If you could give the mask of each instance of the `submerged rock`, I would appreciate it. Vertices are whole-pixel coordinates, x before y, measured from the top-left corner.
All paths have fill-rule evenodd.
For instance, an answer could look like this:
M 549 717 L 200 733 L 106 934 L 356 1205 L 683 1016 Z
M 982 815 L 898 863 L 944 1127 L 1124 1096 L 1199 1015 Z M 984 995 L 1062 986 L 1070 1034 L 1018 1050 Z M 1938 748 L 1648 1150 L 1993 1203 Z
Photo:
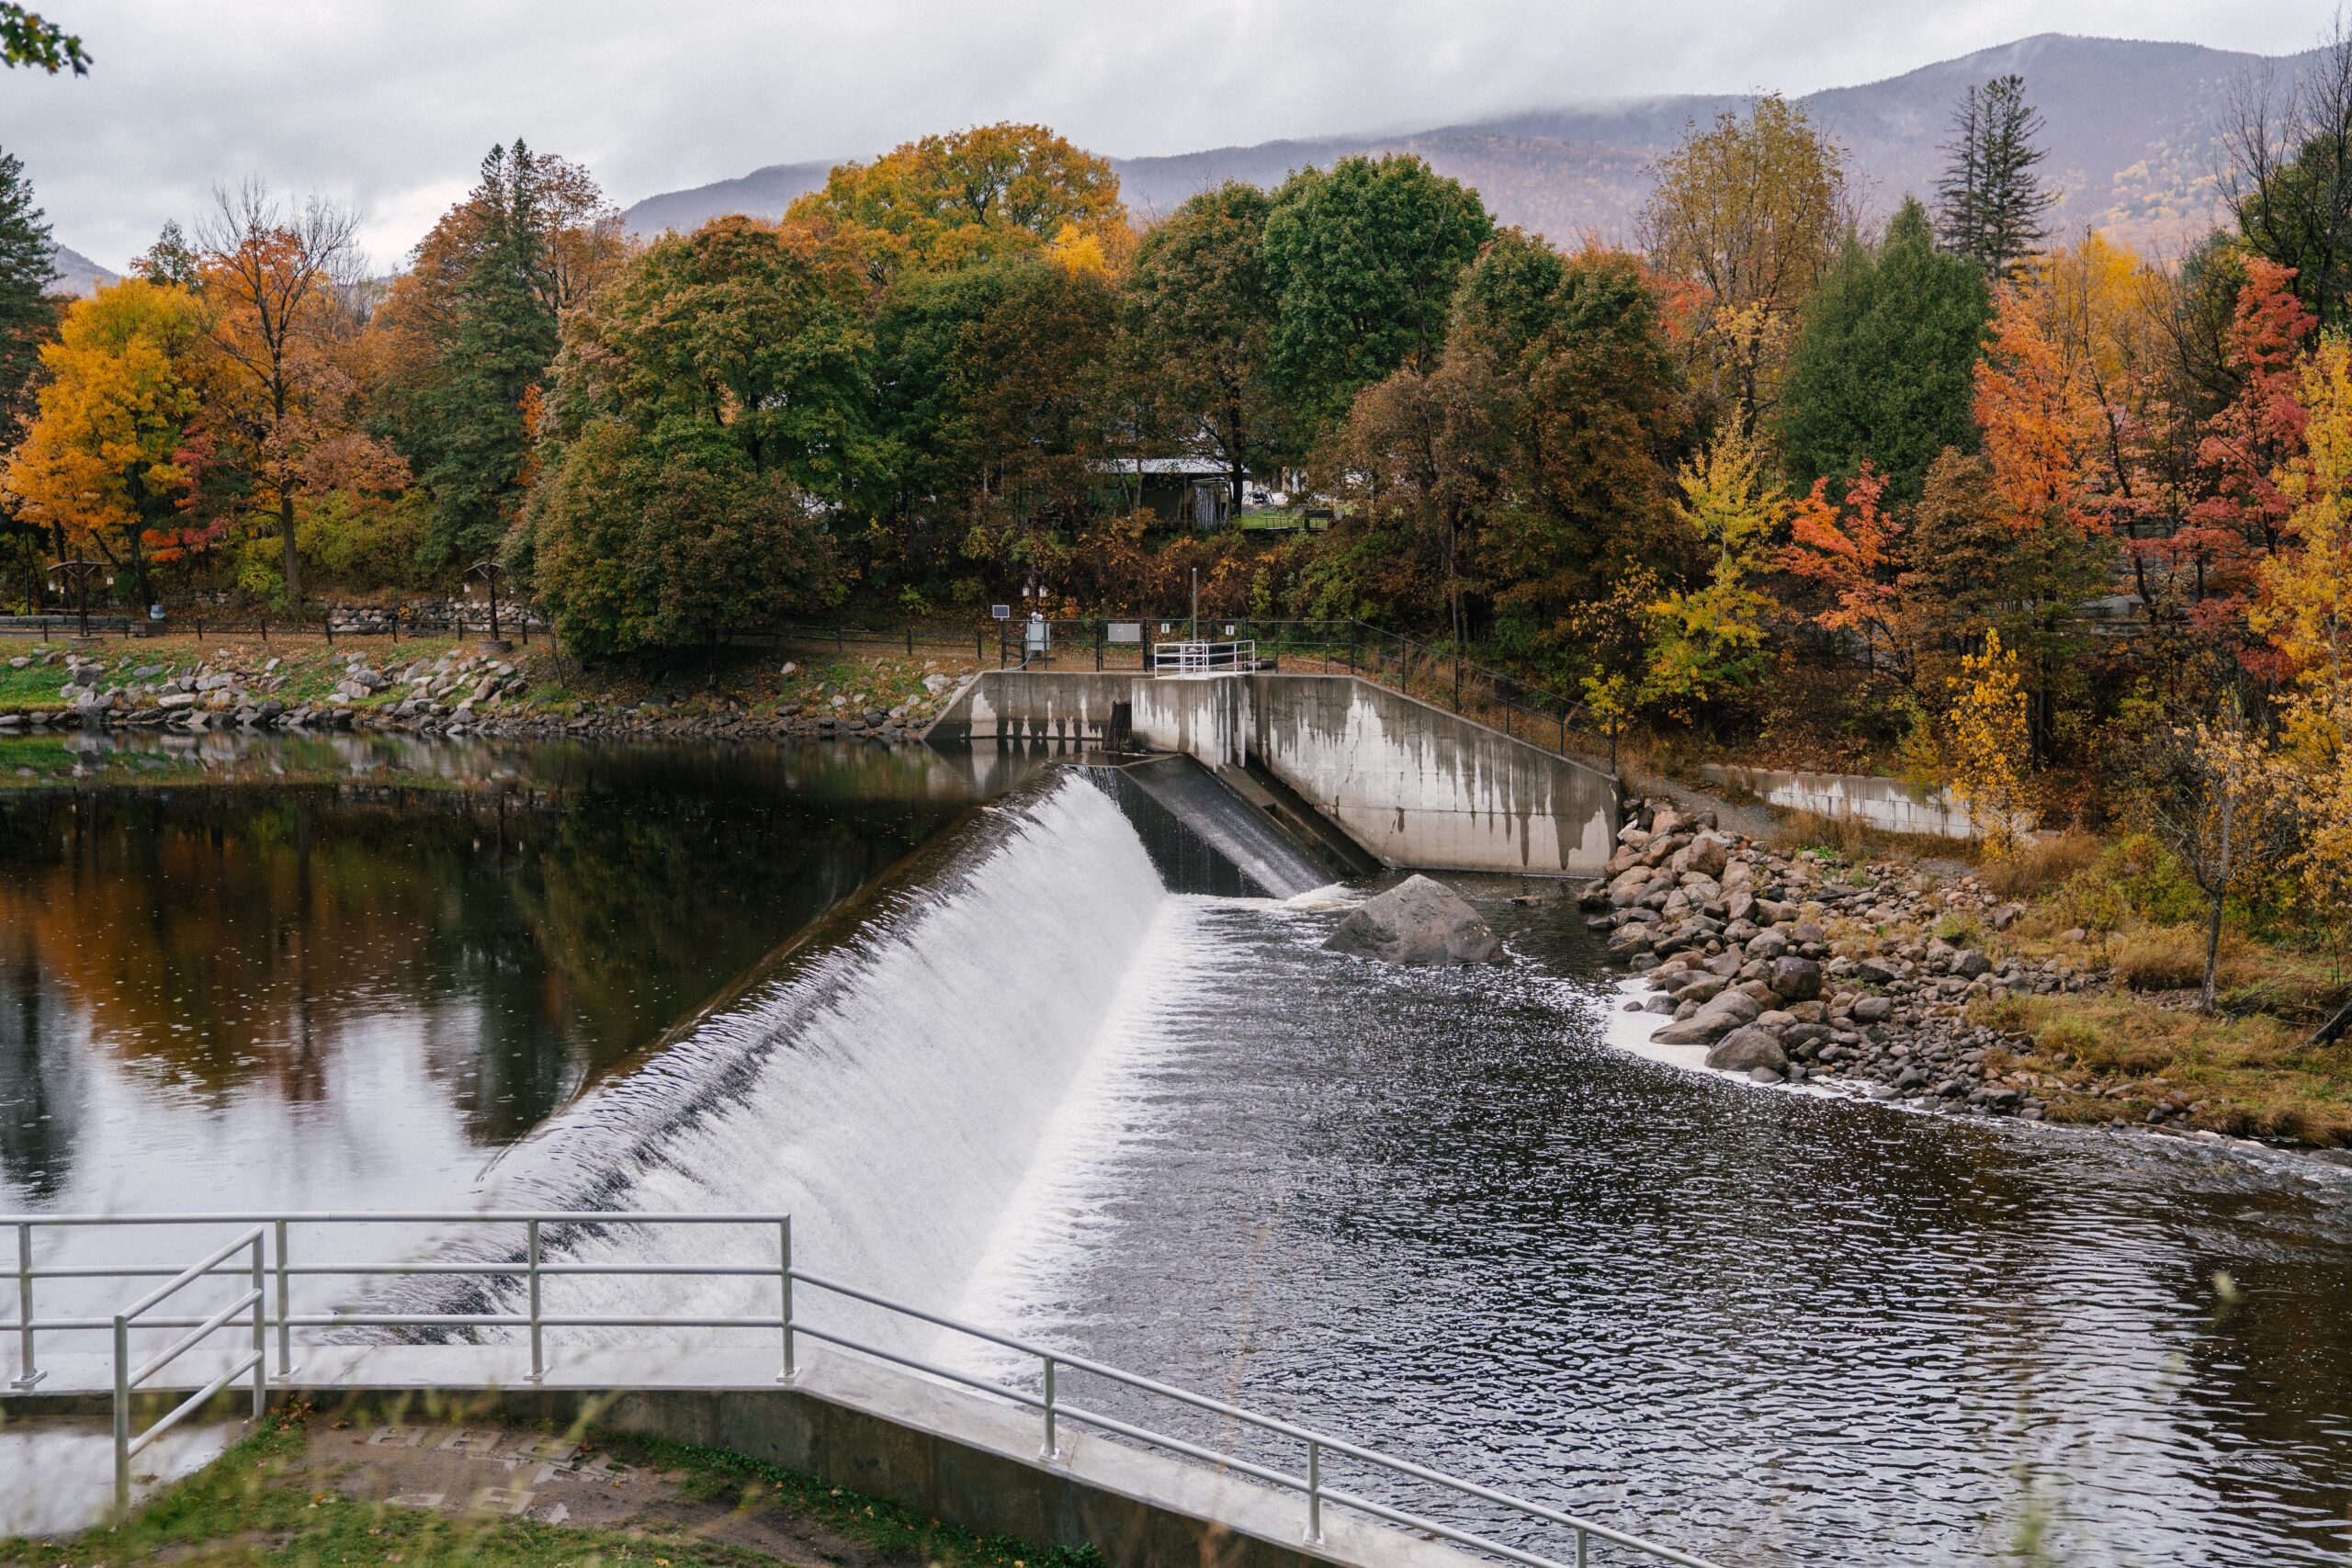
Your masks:
M 1329 951 L 1406 964 L 1472 964 L 1488 962 L 1499 954 L 1499 943 L 1485 921 L 1458 895 L 1425 875 L 1416 874 L 1349 913 L 1324 945 Z

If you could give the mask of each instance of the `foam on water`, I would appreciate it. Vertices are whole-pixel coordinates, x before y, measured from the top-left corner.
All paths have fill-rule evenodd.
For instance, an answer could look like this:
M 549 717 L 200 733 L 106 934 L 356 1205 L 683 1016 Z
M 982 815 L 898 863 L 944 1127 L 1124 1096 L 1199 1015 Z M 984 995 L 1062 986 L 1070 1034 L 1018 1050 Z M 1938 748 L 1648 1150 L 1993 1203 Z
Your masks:
M 1104 1028 L 1150 968 L 1136 964 L 1170 900 L 1137 837 L 1113 800 L 1080 779 L 1066 778 L 984 810 L 945 865 L 898 887 L 852 933 L 707 1012 L 677 1043 L 573 1109 L 493 1172 L 488 1188 L 496 1205 L 616 1206 L 658 1211 L 791 1212 L 796 1266 L 936 1311 L 956 1307 L 1069 1105 L 1110 1037 Z M 772 1313 L 776 1291 L 768 1280 L 566 1280 L 551 1312 Z M 589 1237 L 573 1248 L 578 1257 L 698 1260 L 718 1252 L 721 1237 L 684 1234 Z M 723 1239 L 733 1258 L 775 1257 L 775 1237 L 735 1232 Z M 814 1294 L 795 1308 L 818 1324 L 851 1321 Z

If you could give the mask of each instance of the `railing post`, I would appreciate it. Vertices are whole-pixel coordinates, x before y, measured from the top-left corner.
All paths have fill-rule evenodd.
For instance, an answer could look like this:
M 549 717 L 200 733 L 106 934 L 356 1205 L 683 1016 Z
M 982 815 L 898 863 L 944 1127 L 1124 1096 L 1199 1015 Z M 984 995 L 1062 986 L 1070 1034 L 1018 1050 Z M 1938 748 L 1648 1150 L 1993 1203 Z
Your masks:
M 115 1523 L 119 1526 L 128 1520 L 130 1498 L 130 1407 L 128 1318 L 119 1314 L 113 1317 L 113 1348 L 115 1368 L 113 1412 Z
M 528 1323 L 531 1361 L 530 1382 L 537 1383 L 543 1381 L 544 1371 L 542 1328 L 540 1322 L 541 1304 L 540 1256 L 540 1221 L 533 1219 L 526 1222 L 527 1243 Z
M 17 1225 L 17 1245 L 20 1325 L 20 1372 L 11 1385 L 20 1389 L 31 1389 L 44 1376 L 36 1366 L 34 1290 L 32 1254 L 31 1222 L 26 1221 Z
M 251 1242 L 253 1369 L 252 1372 L 253 1418 L 258 1423 L 267 1411 L 266 1394 L 267 1369 L 266 1288 L 264 1242 L 257 1229 Z
M 1577 1529 L 1575 1532 L 1575 1543 L 1576 1549 L 1575 1568 L 1588 1568 L 1589 1559 L 1589 1535 L 1583 1529 Z
M 1056 1359 L 1050 1354 L 1043 1357 L 1044 1375 L 1044 1457 L 1049 1461 L 1058 1457 L 1057 1427 Z
M 292 1369 L 290 1359 L 289 1292 L 288 1252 L 288 1221 L 281 1217 L 274 1221 L 274 1243 L 276 1257 L 276 1297 L 278 1350 L 278 1380 L 290 1380 Z
M 1318 1543 L 1322 1540 L 1321 1517 L 1320 1443 L 1311 1438 L 1307 1442 L 1307 1486 L 1308 1517 L 1306 1540 L 1310 1543 Z
M 781 1331 L 782 1335 L 782 1367 L 780 1381 L 787 1382 L 793 1381 L 796 1373 L 794 1345 L 791 1220 L 787 1214 L 779 1221 L 780 1263 L 779 1268 Z
M 1453 685 L 1453 705 L 1457 715 L 1462 709 L 1463 660 L 1458 649 L 1454 659 Z

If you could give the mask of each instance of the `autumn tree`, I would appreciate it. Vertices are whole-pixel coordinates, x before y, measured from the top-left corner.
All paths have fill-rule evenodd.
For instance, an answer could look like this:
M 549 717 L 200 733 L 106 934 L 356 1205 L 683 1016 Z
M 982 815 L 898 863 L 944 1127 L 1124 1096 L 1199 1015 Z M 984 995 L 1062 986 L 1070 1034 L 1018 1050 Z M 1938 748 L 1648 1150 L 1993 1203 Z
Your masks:
M 1849 236 L 1814 297 L 1805 304 L 1776 423 L 1788 478 L 1801 486 L 1827 476 L 1849 480 L 1870 463 L 1900 503 L 1916 501 L 1928 467 L 1946 447 L 1974 448 L 1973 372 L 1990 315 L 1990 300 L 1982 275 L 1964 260 L 1937 252 L 1924 208 L 1906 199 L 1875 247 Z
M 1709 128 L 1689 127 L 1681 142 L 1655 166 L 1656 188 L 1636 220 L 1639 237 L 1654 266 L 1694 292 L 1693 372 L 1719 407 L 1752 423 L 1774 415 L 1799 310 L 1826 273 L 1849 220 L 1844 153 L 1801 107 L 1767 94 L 1744 116 L 1726 111 Z
M 1790 516 L 1791 502 L 1770 468 L 1760 445 L 1735 420 L 1727 421 L 1707 450 L 1678 470 L 1681 516 L 1708 555 L 1703 579 L 1695 586 L 1668 592 L 1647 607 L 1653 636 L 1649 666 L 1641 689 L 1642 700 L 1688 720 L 1698 706 L 1736 693 L 1753 683 L 1766 665 L 1764 625 L 1770 604 L 1755 584 Z
M 2296 866 L 2306 904 L 2341 932 L 2352 925 L 2352 347 L 2342 334 L 2328 333 L 2301 368 L 2297 397 L 2307 416 L 2304 451 L 2280 473 L 2289 544 L 2259 568 L 2261 595 L 2249 615 L 2254 627 L 2274 649 L 2287 685 L 2279 705 L 2281 760 L 2307 828 Z
M 92 550 L 130 576 L 141 603 L 149 601 L 147 540 L 167 526 L 191 479 L 181 460 L 188 423 L 199 406 L 198 357 L 205 349 L 206 310 L 187 291 L 133 278 L 100 290 L 67 310 L 57 339 L 40 351 L 44 376 L 36 412 L 6 470 L 6 489 L 28 520 L 57 528 L 72 547 Z
M 1885 506 L 1886 484 L 1866 462 L 1836 503 L 1829 500 L 1833 481 L 1821 478 L 1790 510 L 1791 540 L 1779 558 L 1779 567 L 1827 600 L 1810 614 L 1815 625 L 1850 639 L 1863 669 L 1886 671 L 1907 684 L 1913 681 L 1920 645 L 1930 633 L 1916 600 L 1917 576 L 1910 567 L 1908 512 Z
M 1218 458 L 1230 477 L 1233 509 L 1242 508 L 1246 475 L 1263 469 L 1289 446 L 1287 422 L 1272 377 L 1270 355 L 1277 319 L 1276 298 L 1261 248 L 1272 199 L 1256 186 L 1229 182 L 1190 198 L 1144 236 L 1121 295 L 1120 327 L 1126 370 L 1143 382 L 1157 423 L 1184 446 Z
M 823 186 L 795 200 L 786 211 L 788 220 L 838 229 L 860 253 L 877 284 L 906 271 L 943 271 L 985 260 L 1039 256 L 1057 243 L 1081 249 L 1090 240 L 1096 254 L 1124 254 L 1129 244 L 1117 179 L 1108 164 L 1039 125 L 1003 123 L 910 141 L 870 164 L 845 163 L 833 168 Z
M 1408 154 L 1340 158 L 1327 170 L 1308 169 L 1295 175 L 1276 192 L 1265 221 L 1261 254 L 1277 310 L 1270 342 L 1270 368 L 1297 419 L 1311 426 L 1327 425 L 1343 416 L 1358 391 L 1402 366 L 1427 375 L 1436 366 L 1456 284 L 1495 227 L 1477 194 Z
M 130 274 L 152 282 L 193 289 L 201 283 L 201 258 L 188 242 L 178 221 L 168 219 L 152 246 L 130 263 Z
M 439 560 L 469 559 L 497 546 L 519 511 L 527 473 L 530 412 L 558 347 L 559 319 L 588 298 L 617 267 L 626 251 L 619 216 L 585 171 L 553 155 L 535 153 L 519 141 L 490 151 L 471 195 L 442 218 L 413 254 L 410 270 L 396 281 L 374 324 L 382 347 L 386 423 L 431 495 L 435 523 L 428 552 Z
M 1947 716 L 1952 763 L 1951 794 L 1967 810 L 1974 831 L 1993 858 L 2006 857 L 2016 846 L 2018 822 L 2027 806 L 2027 773 L 2031 761 L 2027 698 L 2018 654 L 2005 645 L 1996 626 L 1984 631 L 1982 649 L 1962 656 L 1958 673 L 1949 678 L 1952 696 Z
M 2039 143 L 2042 116 L 2025 99 L 2023 77 L 2011 73 L 1966 89 L 1952 118 L 1953 140 L 1943 147 L 1948 164 L 1938 188 L 1937 231 L 1947 251 L 1974 265 L 1995 284 L 2011 277 L 2049 237 L 2048 214 L 2058 197 L 2041 187 L 2037 171 L 2047 152 Z
M 2200 1007 L 2214 1011 L 2225 914 L 2232 897 L 2261 893 L 2288 841 L 2289 814 L 2278 790 L 2283 779 L 2261 727 L 2246 711 L 2234 691 L 2224 690 L 2211 713 L 2192 725 L 2172 726 L 2156 737 L 2141 766 L 2142 788 L 2155 831 L 2207 900 L 2206 936 Z
M 236 510 L 274 530 L 280 544 L 278 571 L 287 598 L 298 601 L 302 591 L 297 527 L 300 499 L 345 487 L 397 488 L 408 476 L 394 453 L 358 430 L 359 382 L 350 359 L 356 326 L 344 294 L 356 262 L 353 216 L 316 197 L 294 209 L 277 201 L 256 183 L 233 193 L 220 191 L 216 210 L 200 228 L 201 285 L 218 370 L 203 412 L 218 453 L 214 460 L 237 482 Z

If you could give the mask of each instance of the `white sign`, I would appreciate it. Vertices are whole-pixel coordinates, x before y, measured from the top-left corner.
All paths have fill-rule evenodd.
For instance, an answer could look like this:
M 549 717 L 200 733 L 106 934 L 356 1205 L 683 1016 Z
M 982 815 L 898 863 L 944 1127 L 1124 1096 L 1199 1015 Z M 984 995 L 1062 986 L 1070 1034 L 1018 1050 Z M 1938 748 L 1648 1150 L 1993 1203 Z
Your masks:
M 1142 641 L 1143 625 L 1139 622 L 1112 622 L 1107 624 L 1106 637 L 1110 644 L 1138 644 Z

